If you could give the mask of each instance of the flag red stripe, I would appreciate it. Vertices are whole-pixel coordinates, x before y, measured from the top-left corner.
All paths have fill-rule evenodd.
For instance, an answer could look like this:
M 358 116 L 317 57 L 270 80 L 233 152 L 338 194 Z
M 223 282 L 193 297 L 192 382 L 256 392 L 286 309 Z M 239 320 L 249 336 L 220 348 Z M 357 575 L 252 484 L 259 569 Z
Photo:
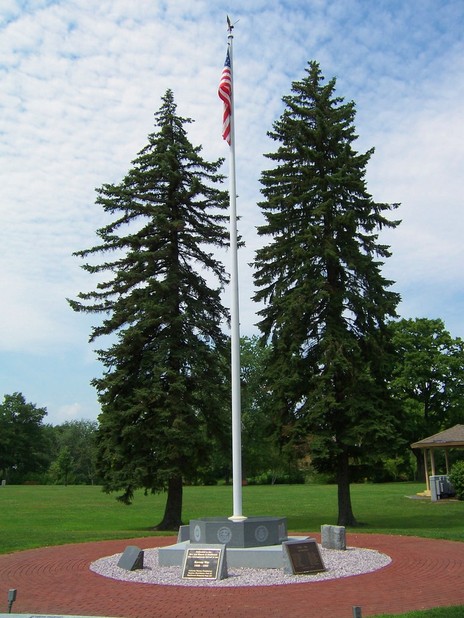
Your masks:
M 222 136 L 230 146 L 231 140 L 231 125 L 232 103 L 232 76 L 230 62 L 229 51 L 227 51 L 226 59 L 222 73 L 220 83 L 219 82 L 218 94 L 224 104 Z

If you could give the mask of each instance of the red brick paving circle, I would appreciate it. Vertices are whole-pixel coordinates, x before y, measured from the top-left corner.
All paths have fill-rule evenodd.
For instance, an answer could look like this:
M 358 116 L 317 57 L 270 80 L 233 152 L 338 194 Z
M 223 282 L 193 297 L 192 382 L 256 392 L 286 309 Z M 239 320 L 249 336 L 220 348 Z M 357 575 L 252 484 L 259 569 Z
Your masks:
M 366 534 L 347 534 L 347 541 L 350 546 L 370 548 L 389 555 L 393 561 L 387 566 L 373 573 L 320 582 L 263 587 L 210 588 L 204 587 L 166 586 L 112 580 L 89 571 L 89 565 L 96 559 L 124 551 L 126 545 L 136 545 L 144 549 L 172 544 L 174 537 L 152 537 L 41 548 L 0 556 L 0 613 L 7 612 L 7 590 L 17 588 L 17 599 L 11 611 L 18 613 L 61 614 L 131 618 L 219 618 L 223 617 L 236 618 L 290 617 L 295 618 L 349 618 L 353 615 L 352 606 L 362 606 L 362 617 L 385 613 L 398 613 L 441 606 L 464 605 L 464 543 L 423 538 Z

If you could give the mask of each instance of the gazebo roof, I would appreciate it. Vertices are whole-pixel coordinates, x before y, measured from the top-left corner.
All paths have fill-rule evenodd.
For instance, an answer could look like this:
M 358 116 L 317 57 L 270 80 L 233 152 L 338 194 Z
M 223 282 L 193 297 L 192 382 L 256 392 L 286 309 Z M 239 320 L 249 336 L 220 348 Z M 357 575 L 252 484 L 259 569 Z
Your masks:
M 464 447 L 464 425 L 457 424 L 453 427 L 419 441 L 411 444 L 411 448 L 426 448 L 449 447 Z

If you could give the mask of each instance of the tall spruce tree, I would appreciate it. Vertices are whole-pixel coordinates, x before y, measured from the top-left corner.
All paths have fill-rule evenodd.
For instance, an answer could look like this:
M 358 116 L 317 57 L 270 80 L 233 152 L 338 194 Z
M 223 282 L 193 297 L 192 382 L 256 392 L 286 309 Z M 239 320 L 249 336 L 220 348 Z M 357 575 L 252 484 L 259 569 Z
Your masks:
M 103 377 L 93 380 L 101 405 L 98 434 L 98 459 L 106 491 L 124 490 L 120 500 L 129 504 L 137 487 L 153 492 L 167 490 L 166 509 L 158 529 L 175 529 L 181 524 L 183 480 L 195 476 L 196 466 L 205 465 L 210 451 L 207 438 L 210 433 L 220 434 L 224 424 L 221 411 L 227 398 L 223 386 L 227 380 L 223 359 L 227 342 L 219 326 L 227 315 L 219 297 L 227 279 L 223 266 L 211 250 L 227 246 L 228 240 L 223 211 L 228 205 L 227 192 L 219 189 L 224 177 L 218 172 L 223 160 L 208 163 L 200 155 L 201 147 L 195 147 L 189 142 L 184 125 L 192 120 L 178 117 L 172 91 L 168 90 L 155 117 L 155 132 L 149 135 L 148 143 L 133 162 L 133 166 L 120 184 L 105 184 L 98 191 L 97 203 L 115 219 L 97 231 L 101 244 L 75 254 L 83 259 L 104 254 L 109 258 L 98 265 L 87 263 L 82 268 L 93 274 L 108 273 L 110 278 L 97 284 L 95 291 L 78 294 L 78 300 L 69 301 L 75 311 L 106 315 L 100 326 L 93 327 L 90 340 L 109 335 L 109 348 L 97 350 L 105 370 Z
M 310 61 L 303 79 L 292 84 L 292 94 L 283 98 L 286 107 L 268 135 L 279 144 L 276 152 L 266 155 L 276 166 L 262 173 L 262 193 L 265 199 L 260 204 L 266 223 L 257 229 L 260 236 L 271 236 L 269 243 L 257 251 L 255 263 L 256 301 L 264 302 L 259 326 L 264 338 L 272 343 L 272 353 L 268 368 L 269 385 L 272 390 L 281 441 L 310 442 L 312 462 L 319 469 L 334 472 L 338 486 L 338 521 L 341 526 L 356 524 L 351 503 L 350 488 L 352 465 L 370 453 L 380 454 L 395 430 L 395 421 L 386 382 L 386 370 L 390 367 L 386 322 L 395 312 L 399 296 L 388 289 L 392 283 L 381 276 L 382 259 L 390 255 L 388 247 L 378 243 L 378 231 L 384 227 L 394 227 L 399 223 L 385 219 L 384 213 L 397 205 L 375 203 L 366 190 L 365 169 L 373 150 L 361 155 L 353 149 L 355 105 L 335 96 L 335 78 L 325 84 L 318 63 Z

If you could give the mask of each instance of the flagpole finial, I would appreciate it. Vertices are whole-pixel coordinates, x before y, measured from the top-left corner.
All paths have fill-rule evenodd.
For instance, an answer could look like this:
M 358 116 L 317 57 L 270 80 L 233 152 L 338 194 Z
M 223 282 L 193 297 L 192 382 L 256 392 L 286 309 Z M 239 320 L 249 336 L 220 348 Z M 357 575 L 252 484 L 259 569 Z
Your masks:
M 232 23 L 228 15 L 227 16 L 227 28 L 230 36 L 231 34 L 232 36 L 232 32 L 236 23 L 238 23 L 239 20 L 235 21 L 237 22 Z

